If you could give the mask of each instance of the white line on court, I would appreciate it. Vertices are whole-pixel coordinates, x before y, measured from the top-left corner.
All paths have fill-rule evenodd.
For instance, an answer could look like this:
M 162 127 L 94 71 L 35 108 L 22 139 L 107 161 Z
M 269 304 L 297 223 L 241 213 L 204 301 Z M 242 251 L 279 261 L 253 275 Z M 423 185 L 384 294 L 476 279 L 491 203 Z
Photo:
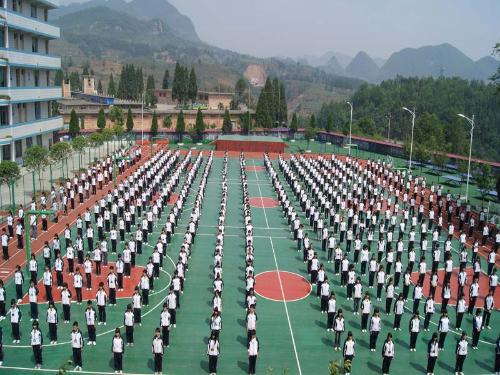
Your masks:
M 274 247 L 272 237 L 269 237 L 270 242 L 273 255 L 277 273 L 281 291 L 282 299 L 284 306 L 287 318 L 289 329 L 291 335 L 292 343 L 297 364 L 299 373 L 299 375 L 302 375 L 302 373 L 299 359 L 295 341 L 292 327 L 287 306 L 287 302 L 285 298 L 284 291 L 280 274 L 279 266 L 278 265 Z
M 264 214 L 265 219 L 267 228 L 269 228 L 269 224 L 267 216 L 266 211 L 263 200 L 260 184 L 257 184 L 259 191 L 262 207 Z M 256 177 L 257 181 L 259 181 L 257 171 L 254 170 Z M 253 165 L 255 168 L 255 160 L 253 160 Z

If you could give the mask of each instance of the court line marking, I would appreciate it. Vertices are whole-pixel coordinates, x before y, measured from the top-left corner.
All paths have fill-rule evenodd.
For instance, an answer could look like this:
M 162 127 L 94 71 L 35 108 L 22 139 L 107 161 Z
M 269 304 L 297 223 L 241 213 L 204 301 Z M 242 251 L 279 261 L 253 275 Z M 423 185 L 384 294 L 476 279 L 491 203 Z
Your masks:
M 160 300 L 157 304 L 140 316 L 143 318 L 147 316 L 152 312 L 156 310 L 167 298 L 166 296 Z M 66 342 L 63 342 L 51 345 L 43 345 L 43 348 L 46 349 L 59 346 L 71 344 L 71 340 Z M 161 270 L 169 276 L 170 280 L 167 284 L 163 289 L 159 291 L 153 294 L 158 294 L 164 291 L 170 287 L 171 282 L 172 278 L 171 274 L 166 271 Z M 32 348 L 32 345 L 12 345 L 8 344 L 2 346 L 9 348 Z M 96 337 L 100 337 L 108 334 L 115 331 L 116 327 L 112 329 L 98 334 L 97 333 Z M 122 324 L 117 328 L 122 328 L 125 326 Z M 94 372 L 99 374 L 103 372 L 101 372 Z M 7 368 L 2 366 L 0 368 Z M 126 297 L 121 297 L 124 298 Z
M 265 271 L 255 275 L 255 280 L 260 275 L 266 274 L 269 273 L 276 273 L 274 272 L 282 273 L 286 273 L 298 276 L 305 280 L 308 283 L 309 287 L 309 292 L 303 297 L 296 299 L 288 299 L 287 302 L 295 302 L 300 301 L 309 297 L 312 291 L 312 285 L 308 282 L 306 278 L 301 275 L 297 273 L 286 271 L 281 270 L 279 271 Z M 254 289 L 255 293 L 261 297 L 268 300 L 276 302 L 283 302 L 283 300 L 275 299 L 268 297 L 265 296 L 259 293 L 258 293 L 256 289 Z
M 265 219 L 267 228 L 269 228 L 269 224 L 267 216 L 265 207 L 261 190 L 260 184 L 258 183 L 257 185 L 259 190 L 260 197 Z M 255 171 L 256 178 L 259 183 L 258 173 Z M 253 160 L 253 165 L 255 168 L 255 160 Z
M 299 373 L 299 375 L 302 375 L 302 373 L 296 345 L 293 331 L 286 301 L 282 282 L 280 274 L 279 266 L 278 265 L 272 237 L 269 237 L 270 242 L 276 269 L 278 273 L 278 279 L 280 286 L 282 297 L 282 301 L 284 305 L 285 310 L 292 341 L 292 343 L 297 364 Z

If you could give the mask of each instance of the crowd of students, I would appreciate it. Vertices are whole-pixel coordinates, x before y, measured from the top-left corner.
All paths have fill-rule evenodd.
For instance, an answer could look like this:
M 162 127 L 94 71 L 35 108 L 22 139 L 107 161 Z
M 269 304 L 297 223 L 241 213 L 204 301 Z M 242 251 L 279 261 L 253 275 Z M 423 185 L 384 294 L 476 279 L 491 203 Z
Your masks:
M 452 242 L 454 234 L 459 236 L 458 262 L 460 271 L 456 282 L 457 296 L 455 328 L 460 329 L 464 313 L 472 314 L 472 349 L 478 349 L 482 329 L 490 329 L 490 317 L 495 308 L 494 297 L 497 284 L 496 255 L 500 242 L 500 233 L 496 233 L 491 248 L 487 254 L 487 273 L 483 272 L 479 250 L 488 243 L 489 227 L 481 213 L 479 225 L 482 229 L 482 238 L 475 237 L 475 219 L 469 205 L 464 205 L 460 200 L 453 202 L 450 194 L 443 194 L 441 186 L 426 186 L 425 179 L 394 170 L 384 163 L 369 161 L 364 165 L 351 157 L 343 161 L 334 156 L 313 158 L 292 155 L 289 162 L 280 157 L 278 163 L 280 171 L 289 187 L 283 185 L 269 157 L 265 155 L 264 162 L 297 245 L 297 251 L 302 252 L 312 284 L 317 286 L 317 294 L 321 301 L 321 313 L 327 313 L 327 330 L 335 333 L 334 350 L 340 350 L 342 333 L 346 330 L 345 312 L 337 308 L 334 286 L 328 276 L 330 272 L 339 278 L 340 287 L 346 289 L 347 300 L 353 301 L 352 315 L 361 315 L 361 334 L 369 330 L 371 351 L 376 351 L 378 336 L 382 329 L 381 311 L 371 301 L 371 293 L 363 290 L 376 288 L 376 299 L 380 302 L 385 291 L 385 314 L 394 314 L 393 330 L 401 330 L 401 321 L 407 310 L 411 312 L 408 326 L 410 351 L 416 351 L 418 335 L 422 329 L 421 316 L 424 317 L 423 329 L 427 332 L 435 309 L 435 292 L 441 284 L 442 300 L 438 331 L 429 342 L 427 374 L 433 374 L 439 351 L 444 350 L 444 343 L 451 324 L 448 315 L 448 302 L 451 298 L 452 276 L 457 256 L 453 254 Z M 391 362 L 396 352 L 390 331 L 382 348 L 382 374 L 389 374 Z M 455 373 L 462 373 L 469 343 L 465 331 L 455 348 L 456 362 Z M 354 335 L 351 329 L 343 346 L 344 359 L 352 364 L 356 350 Z M 413 288 L 411 309 L 406 306 L 409 296 L 415 264 L 419 276 Z M 481 290 L 478 281 L 483 278 L 488 278 L 488 290 Z M 319 255 L 312 242 L 315 236 L 324 255 Z M 466 271 L 468 264 L 473 265 L 473 276 L 471 281 Z M 444 266 L 444 280 L 439 280 L 439 265 Z M 443 244 L 438 240 L 444 230 L 448 235 Z M 427 256 L 432 260 L 431 273 L 427 272 Z M 425 283 L 428 287 L 427 298 L 423 298 Z M 498 345 L 497 341 L 496 368 L 498 372 Z M 468 249 L 467 240 L 472 241 L 472 249 Z M 464 298 L 468 287 L 468 304 Z M 420 301 L 425 299 L 424 308 L 420 307 Z M 308 237 L 307 226 L 313 235 Z M 476 306 L 482 298 L 483 306 Z M 458 221 L 458 232 L 453 224 Z M 416 251 L 421 251 L 418 261 Z M 375 243 L 375 254 L 371 251 Z M 402 292 L 398 293 L 402 281 Z

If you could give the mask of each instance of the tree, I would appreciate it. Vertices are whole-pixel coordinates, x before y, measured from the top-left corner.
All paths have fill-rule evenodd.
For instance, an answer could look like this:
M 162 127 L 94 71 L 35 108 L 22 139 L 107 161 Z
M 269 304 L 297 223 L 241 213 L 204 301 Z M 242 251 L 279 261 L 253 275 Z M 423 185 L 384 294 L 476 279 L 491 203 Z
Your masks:
M 79 134 L 80 133 L 79 120 L 78 116 L 75 110 L 73 108 L 70 115 L 69 130 L 69 132 L 72 138 Z
M 499 65 L 496 72 L 490 79 L 496 87 L 496 93 L 500 103 L 500 65 Z M 493 53 L 491 54 L 495 55 L 500 56 L 500 43 L 496 43 L 495 47 L 493 49 Z
M 70 155 L 72 151 L 71 144 L 67 142 L 59 142 L 54 144 L 51 148 L 49 152 L 49 156 L 52 162 L 55 163 L 61 163 L 62 176 L 64 180 L 64 163 L 68 158 Z
M 121 108 L 117 106 L 112 106 L 110 109 L 109 114 L 109 118 L 114 124 L 118 125 L 123 126 L 124 122 L 124 117 L 123 112 Z
M 129 108 L 127 113 L 126 128 L 128 133 L 132 132 L 134 125 L 133 117 L 132 113 L 131 108 Z
M 81 157 L 89 143 L 87 138 L 82 136 L 78 136 L 72 139 L 72 147 L 75 152 L 79 155 L 79 169 L 81 169 Z
M 298 130 L 298 119 L 296 114 L 295 112 L 292 116 L 292 118 L 290 128 L 291 131 L 294 135 Z
M 497 176 L 496 183 L 496 187 L 497 197 L 500 197 L 500 172 Z
M 89 139 L 89 145 L 93 148 L 98 148 L 104 143 L 104 139 L 103 135 L 99 132 L 94 132 L 96 133 L 92 133 Z M 99 156 L 100 154 L 100 149 L 99 151 Z
M 196 73 L 195 72 L 194 67 L 192 67 L 190 72 L 189 77 L 187 92 L 187 98 L 193 103 L 196 101 L 197 97 L 198 90 Z
M 163 123 L 162 123 L 164 128 L 170 129 L 172 125 L 172 119 L 170 115 L 166 115 L 163 119 Z
M 444 152 L 434 152 L 432 155 L 432 161 L 435 166 L 436 166 L 435 171 L 439 179 L 439 175 L 440 177 L 444 171 L 445 165 L 448 158 Z
M 167 88 L 168 90 L 169 86 L 170 74 L 168 69 L 166 69 L 164 75 L 162 82 L 162 89 L 166 90 Z
M 274 116 L 272 114 L 272 84 L 269 78 L 266 81 L 265 85 L 260 94 L 258 99 L 255 117 L 256 119 L 257 126 L 263 128 L 268 128 L 272 127 L 273 120 Z
M 487 164 L 480 164 L 476 170 L 475 180 L 483 202 L 490 191 L 492 191 L 495 186 L 494 180 L 491 174 L 491 167 Z
M 183 104 L 188 98 L 188 81 L 189 79 L 187 69 L 182 66 L 177 62 L 174 72 L 174 76 L 172 86 L 172 99 L 177 100 L 179 104 Z
M 196 119 L 194 131 L 196 140 L 201 141 L 203 137 L 203 134 L 205 130 L 205 124 L 203 119 L 203 115 L 201 109 L 198 109 Z
M 102 131 L 106 126 L 106 116 L 104 112 L 104 109 L 101 108 L 98 114 L 97 121 L 97 127 Z
M 226 109 L 224 113 L 222 129 L 222 133 L 224 134 L 228 134 L 232 132 L 232 124 L 230 116 L 229 110 Z
M 102 82 L 100 79 L 98 82 L 97 91 L 99 95 L 102 95 L 103 93 L 103 89 Z
M 245 135 L 249 133 L 251 128 L 251 121 L 252 121 L 250 112 L 248 110 L 246 113 L 241 116 L 241 130 L 242 134 L 246 134 Z
M 145 97 L 146 105 L 151 106 L 155 106 L 157 102 L 157 99 L 155 93 L 155 82 L 154 78 L 151 74 L 147 79 L 146 92 Z
M 178 116 L 177 120 L 176 127 L 175 131 L 177 135 L 179 140 L 182 141 L 185 130 L 185 123 L 183 111 L 181 110 Z
M 338 360 L 334 361 L 331 361 L 329 364 L 328 371 L 328 375 L 335 375 L 350 374 L 352 365 L 350 360 L 345 360 L 343 364 Z
M 332 132 L 333 130 L 333 117 L 330 113 L 328 116 L 325 128 L 326 133 L 327 132 Z
M 82 82 L 81 82 L 79 74 L 76 72 L 71 72 L 69 76 L 69 79 L 72 91 L 82 91 Z
M 156 136 L 158 132 L 158 118 L 156 112 L 153 112 L 153 114 L 151 124 L 150 132 L 152 136 Z
M 247 80 L 242 77 L 237 80 L 237 81 L 235 85 L 235 93 L 234 104 L 233 102 L 234 110 L 238 108 L 240 104 L 245 104 L 249 105 L 247 98 L 248 84 Z
M 12 212 L 15 212 L 15 185 L 16 181 L 20 179 L 21 175 L 20 173 L 20 169 L 17 163 L 13 161 L 7 160 L 3 160 L 0 164 L 0 185 L 7 185 L 9 189 L 11 204 L 11 208 Z
M 32 173 L 33 183 L 33 193 L 36 197 L 35 177 L 35 173 L 38 173 L 40 191 L 41 189 L 41 172 L 46 168 L 49 163 L 49 151 L 45 148 L 38 145 L 34 145 L 26 150 L 25 154 L 23 159 L 25 168 Z
M 55 86 L 62 86 L 63 80 L 64 80 L 64 76 L 62 70 L 57 70 L 55 74 L 54 81 Z
M 115 135 L 114 129 L 112 129 L 108 127 L 108 128 L 103 129 L 101 132 L 102 139 L 106 144 L 106 152 L 109 156 L 109 142 L 113 139 L 114 133 Z M 119 125 L 114 125 L 114 128 L 119 128 L 121 129 L 121 133 L 123 133 L 123 128 Z
M 112 97 L 116 96 L 116 89 L 113 74 L 110 74 L 108 86 L 107 95 Z

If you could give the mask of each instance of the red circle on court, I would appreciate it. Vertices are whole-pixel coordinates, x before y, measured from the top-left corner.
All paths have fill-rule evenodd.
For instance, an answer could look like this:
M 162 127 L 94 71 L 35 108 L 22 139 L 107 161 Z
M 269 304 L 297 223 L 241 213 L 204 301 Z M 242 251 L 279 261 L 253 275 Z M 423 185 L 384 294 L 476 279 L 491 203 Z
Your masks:
M 259 295 L 267 299 L 279 302 L 291 302 L 300 300 L 305 298 L 312 292 L 312 286 L 305 278 L 300 275 L 291 272 L 283 271 L 266 271 L 255 276 L 255 292 Z
M 167 203 L 167 205 L 174 205 L 177 201 L 179 197 L 179 194 L 175 193 L 172 193 Z
M 245 169 L 248 172 L 265 171 L 265 167 L 261 166 L 256 166 L 250 165 L 252 166 L 246 166 Z
M 279 205 L 279 201 L 275 199 L 267 197 L 252 197 L 254 198 L 249 198 L 249 202 L 250 206 L 258 208 L 271 208 L 276 207 Z

